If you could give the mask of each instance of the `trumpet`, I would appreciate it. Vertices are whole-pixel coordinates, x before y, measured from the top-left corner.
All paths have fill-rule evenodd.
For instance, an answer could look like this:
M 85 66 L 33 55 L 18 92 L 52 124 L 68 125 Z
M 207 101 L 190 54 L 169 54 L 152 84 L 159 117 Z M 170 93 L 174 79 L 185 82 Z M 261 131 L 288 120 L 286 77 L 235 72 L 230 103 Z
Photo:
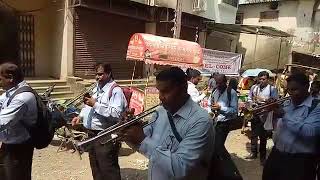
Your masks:
M 62 106 L 66 107 L 67 108 L 73 104 L 74 104 L 75 108 L 79 103 L 78 101 L 83 99 L 84 96 L 89 93 L 90 95 L 90 91 L 91 93 L 93 89 L 97 86 L 97 82 L 94 83 L 88 88 L 83 91 L 75 97 L 74 98 L 70 100 L 65 102 Z M 82 104 L 82 101 L 81 102 Z
M 137 115 L 133 118 L 125 122 L 121 121 L 118 123 L 104 130 L 97 134 L 97 136 L 78 142 L 75 143 L 75 147 L 77 148 L 80 153 L 82 153 L 86 151 L 91 147 L 94 142 L 99 141 L 103 144 L 105 144 L 116 141 L 117 140 L 122 136 L 118 134 L 125 128 L 127 128 L 134 125 L 139 122 L 143 118 L 155 112 L 156 112 L 156 108 L 162 104 L 159 104 L 155 106 L 148 109 Z M 149 123 L 144 126 L 151 124 Z
M 290 99 L 291 97 L 289 96 L 287 97 L 280 98 L 279 100 L 278 100 L 274 102 L 263 104 L 258 106 L 254 108 L 249 108 L 245 110 L 247 111 L 244 111 L 244 119 L 249 120 L 250 120 L 255 116 L 253 115 L 258 115 L 264 113 L 272 111 L 273 110 L 269 108 L 275 105 L 280 105 L 284 102 Z

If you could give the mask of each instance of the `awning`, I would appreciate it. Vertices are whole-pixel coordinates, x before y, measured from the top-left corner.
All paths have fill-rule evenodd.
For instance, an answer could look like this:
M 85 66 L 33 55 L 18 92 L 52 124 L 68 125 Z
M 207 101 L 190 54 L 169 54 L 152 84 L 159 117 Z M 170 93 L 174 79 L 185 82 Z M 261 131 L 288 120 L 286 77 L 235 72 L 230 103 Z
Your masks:
M 210 30 L 218 31 L 228 33 L 238 33 L 255 34 L 268 36 L 277 37 L 292 37 L 294 36 L 290 34 L 272 27 L 264 26 L 248 25 L 234 24 L 230 24 L 212 23 L 208 23 L 207 25 L 207 29 Z
M 129 42 L 126 59 L 136 61 L 143 61 L 148 64 L 170 65 L 174 66 L 185 67 L 197 68 L 202 67 L 203 63 L 203 59 L 202 50 L 201 46 L 197 43 L 183 40 L 157 36 L 151 34 L 135 33 L 131 38 Z

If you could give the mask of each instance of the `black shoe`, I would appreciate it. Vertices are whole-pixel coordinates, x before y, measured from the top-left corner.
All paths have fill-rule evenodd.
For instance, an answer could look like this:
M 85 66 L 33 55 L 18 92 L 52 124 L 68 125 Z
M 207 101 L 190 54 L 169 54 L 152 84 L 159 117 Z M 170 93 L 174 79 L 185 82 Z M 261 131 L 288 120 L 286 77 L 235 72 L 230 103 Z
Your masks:
M 250 155 L 246 156 L 245 159 L 257 159 L 257 154 L 255 153 L 250 153 Z

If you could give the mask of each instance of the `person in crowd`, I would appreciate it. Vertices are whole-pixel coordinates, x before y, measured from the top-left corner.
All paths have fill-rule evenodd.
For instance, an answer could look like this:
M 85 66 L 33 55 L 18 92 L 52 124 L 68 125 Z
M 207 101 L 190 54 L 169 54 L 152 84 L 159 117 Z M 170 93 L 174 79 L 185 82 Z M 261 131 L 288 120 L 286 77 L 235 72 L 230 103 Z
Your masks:
M 251 154 L 245 158 L 248 159 L 256 159 L 258 154 L 258 136 L 260 140 L 259 152 L 260 154 L 260 161 L 261 165 L 264 165 L 266 158 L 267 153 L 266 148 L 267 143 L 268 133 L 264 126 L 265 122 L 273 122 L 273 112 L 267 112 L 259 115 L 255 115 L 251 121 L 251 127 L 252 131 L 251 140 Z M 276 88 L 269 83 L 269 72 L 263 71 L 258 74 L 259 83 L 253 86 L 250 91 L 248 98 L 249 104 L 261 105 L 278 99 L 278 93 Z
M 320 97 L 320 81 L 315 81 L 311 84 L 310 93 L 315 99 L 319 99 Z
M 37 106 L 37 102 L 35 96 L 32 92 L 24 92 L 14 95 L 14 93 L 25 86 L 29 86 L 24 79 L 24 77 L 21 68 L 12 63 L 3 63 L 0 67 L 0 82 L 1 86 L 5 91 L 0 97 L 0 142 L 2 142 L 0 150 L 0 180 L 31 180 L 32 162 L 34 147 L 31 138 L 31 132 L 29 128 L 35 125 L 37 118 L 38 111 Z M 11 103 L 7 103 L 12 95 Z
M 125 141 L 132 147 L 137 149 L 149 159 L 148 180 L 189 179 L 206 180 L 208 175 L 210 161 L 213 153 L 214 141 L 214 131 L 212 122 L 209 117 L 208 113 L 192 100 L 190 96 L 187 92 L 187 78 L 183 70 L 177 67 L 172 67 L 159 73 L 156 77 L 156 86 L 159 91 L 159 98 L 162 104 L 156 111 L 150 122 L 144 129 L 142 124 L 137 124 L 123 131 Z
M 216 87 L 216 83 L 214 77 L 216 74 L 219 74 L 217 73 L 212 73 L 208 81 L 208 88 L 209 92 L 212 92 Z
M 218 150 L 221 148 L 224 148 L 224 145 L 229 132 L 231 121 L 232 120 L 236 119 L 238 110 L 238 99 L 237 94 L 235 90 L 227 86 L 227 79 L 225 75 L 221 74 L 216 74 L 215 79 L 217 86 L 216 90 L 211 94 L 209 98 L 208 105 L 209 106 L 208 110 L 210 114 L 213 114 L 214 118 L 215 123 L 216 121 L 215 131 L 216 129 L 215 149 Z
M 206 90 L 202 93 L 200 93 L 196 87 L 198 84 L 202 79 L 201 72 L 195 69 L 188 68 L 186 71 L 186 72 L 188 79 L 188 89 L 187 91 L 190 96 L 191 96 L 192 100 L 198 103 L 206 97 L 207 90 Z
M 128 105 L 124 94 L 121 88 L 116 83 L 114 80 L 110 64 L 99 64 L 96 68 L 97 87 L 92 90 L 92 96 L 84 96 L 84 102 L 85 106 L 81 111 L 79 116 L 74 118 L 72 121 L 72 125 L 79 124 L 82 119 L 84 126 L 89 130 L 89 137 L 93 137 L 103 130 L 117 123 Z M 118 157 L 120 146 L 119 142 L 102 144 L 97 141 L 89 151 L 89 157 L 92 173 L 94 180 L 102 180 L 106 179 L 111 180 L 121 180 L 120 169 L 118 162 Z
M 309 79 L 304 73 L 294 73 L 287 78 L 287 82 L 288 92 L 292 100 L 284 104 L 283 109 L 283 113 L 277 113 L 280 118 L 278 122 L 274 138 L 274 146 L 267 160 L 263 170 L 263 180 L 314 180 L 316 176 L 316 168 L 320 150 L 319 147 L 320 123 L 320 111 L 319 100 L 315 99 L 308 91 L 309 85 Z M 278 108 L 279 111 L 282 108 Z

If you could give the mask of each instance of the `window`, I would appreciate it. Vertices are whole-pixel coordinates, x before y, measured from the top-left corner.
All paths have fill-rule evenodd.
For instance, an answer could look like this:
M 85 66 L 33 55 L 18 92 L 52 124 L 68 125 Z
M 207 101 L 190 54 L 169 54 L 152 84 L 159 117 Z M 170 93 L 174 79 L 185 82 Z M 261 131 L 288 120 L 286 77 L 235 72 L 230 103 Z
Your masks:
M 221 1 L 232 6 L 237 7 L 238 7 L 239 0 L 223 0 Z
M 236 17 L 236 21 L 235 24 L 243 24 L 244 14 L 242 13 L 237 13 Z
M 260 12 L 260 18 L 259 22 L 270 21 L 278 21 L 279 15 L 279 11 L 263 11 L 265 12 Z

